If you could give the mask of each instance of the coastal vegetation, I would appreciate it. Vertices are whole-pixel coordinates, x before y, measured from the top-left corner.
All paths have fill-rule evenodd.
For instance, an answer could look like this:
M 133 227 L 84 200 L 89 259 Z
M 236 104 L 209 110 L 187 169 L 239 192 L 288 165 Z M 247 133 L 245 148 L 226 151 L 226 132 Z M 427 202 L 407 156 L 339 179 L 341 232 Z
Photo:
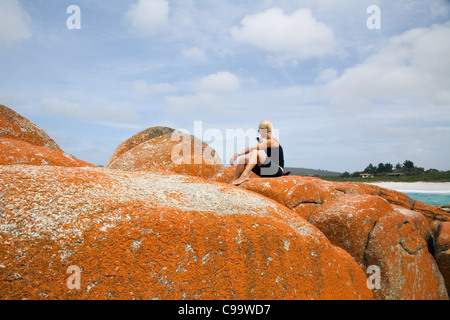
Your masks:
M 450 171 L 441 171 L 434 169 L 430 169 L 426 170 L 422 167 L 417 167 L 412 160 L 405 160 L 402 164 L 398 163 L 394 165 L 390 163 L 380 163 L 376 166 L 371 163 L 362 171 L 357 171 L 352 173 L 348 172 L 344 172 L 339 177 L 335 176 L 323 177 L 324 179 L 332 181 L 344 181 L 361 182 L 369 180 L 374 181 L 410 182 L 426 181 L 427 182 L 450 182 Z

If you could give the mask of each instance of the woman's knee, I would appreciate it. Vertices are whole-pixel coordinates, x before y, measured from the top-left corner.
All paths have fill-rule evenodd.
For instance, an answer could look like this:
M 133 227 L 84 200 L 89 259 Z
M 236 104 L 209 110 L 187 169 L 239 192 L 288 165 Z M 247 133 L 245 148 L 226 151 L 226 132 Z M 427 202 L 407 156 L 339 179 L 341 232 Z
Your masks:
M 258 165 L 261 166 L 266 162 L 267 157 L 263 152 L 259 152 L 258 155 L 258 159 L 257 157 L 258 163 Z
M 241 157 L 240 162 L 239 160 L 239 164 L 244 165 L 248 164 L 250 159 L 249 157 L 245 156 L 246 157 Z
M 250 151 L 252 152 L 250 153 L 248 158 L 251 159 L 259 159 L 260 157 L 260 151 L 256 150 L 252 150 L 254 151 Z

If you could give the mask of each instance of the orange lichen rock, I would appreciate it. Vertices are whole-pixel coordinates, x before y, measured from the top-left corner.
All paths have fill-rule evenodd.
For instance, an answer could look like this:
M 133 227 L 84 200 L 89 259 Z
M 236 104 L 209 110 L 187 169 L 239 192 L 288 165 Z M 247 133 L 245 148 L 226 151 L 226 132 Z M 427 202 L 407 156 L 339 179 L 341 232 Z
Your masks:
M 405 194 L 398 191 L 388 189 L 374 185 L 366 184 L 362 184 L 364 185 L 359 185 L 364 189 L 364 193 L 376 196 L 379 196 L 385 199 L 392 204 L 398 205 L 407 209 L 412 209 L 416 201 Z
M 432 229 L 432 225 L 428 222 L 428 220 L 422 213 L 404 208 L 396 205 L 392 205 L 393 209 L 398 212 L 411 218 L 416 228 L 424 240 L 431 243 L 432 247 L 433 246 L 435 241 L 433 235 Z
M 395 209 L 384 199 L 377 196 L 348 194 L 329 201 L 314 212 L 309 221 L 321 230 L 331 242 L 347 251 L 359 264 L 363 269 L 372 266 L 378 266 L 381 271 L 381 289 L 373 291 L 376 299 L 448 299 L 447 291 L 441 274 L 435 261 L 428 250 L 427 243 L 423 237 L 427 232 L 428 225 L 424 217 L 420 217 L 418 213 L 404 212 L 400 209 Z
M 7 299 L 290 299 L 373 299 L 373 292 L 367 288 L 365 273 L 347 252 L 331 244 L 322 232 L 287 208 L 256 193 L 217 182 L 160 171 L 131 172 L 93 168 L 39 167 L 18 166 L 0 166 L 0 299 Z M 73 285 L 79 279 L 80 289 Z
M 332 199 L 348 194 L 370 195 L 380 197 L 384 199 L 394 206 L 420 214 L 427 219 L 430 224 L 434 221 L 450 221 L 450 214 L 439 208 L 415 200 L 400 192 L 372 185 L 360 183 L 353 183 L 331 182 L 317 178 L 296 176 L 289 176 L 277 178 L 253 178 L 241 185 L 244 188 L 259 193 L 280 203 L 300 214 L 303 218 L 308 219 L 310 215 L 322 205 Z
M 241 187 L 259 193 L 284 205 L 313 224 L 326 235 L 333 244 L 347 251 L 364 270 L 374 264 L 380 267 L 383 273 L 384 280 L 380 289 L 374 292 L 377 299 L 447 299 L 448 295 L 442 276 L 446 279 L 450 266 L 446 249 L 434 260 L 428 249 L 434 250 L 435 236 L 433 231 L 441 222 L 450 221 L 449 214 L 439 208 L 416 201 L 400 192 L 366 184 L 329 182 L 315 178 L 290 176 L 270 179 L 252 178 Z M 403 272 L 406 279 L 413 279 L 417 276 L 416 281 L 411 283 L 403 283 L 399 272 Z M 401 244 L 409 243 L 412 249 L 404 249 Z M 392 236 L 388 233 L 382 234 L 388 227 L 392 232 Z M 379 226 L 379 221 L 385 221 L 384 229 Z M 407 228 L 401 226 L 407 224 Z
M 51 139 L 45 131 L 30 121 L 11 109 L 3 105 L 0 105 L 0 138 L 6 138 L 23 141 L 33 145 L 52 149 L 62 151 L 55 141 Z
M 114 152 L 113 154 L 104 167 L 107 167 L 115 160 L 123 154 L 129 151 L 140 144 L 157 137 L 168 134 L 172 134 L 175 130 L 171 128 L 165 127 L 153 127 L 145 130 L 137 134 L 120 144 Z
M 438 207 L 429 205 L 419 201 L 415 201 L 414 204 L 413 209 L 414 211 L 422 213 L 427 219 L 430 223 L 437 221 L 441 222 L 450 221 L 450 214 L 442 209 Z
M 235 166 L 226 167 L 208 180 L 215 181 L 225 183 L 230 183 L 234 180 L 233 179 L 236 169 L 237 165 L 233 165 Z
M 450 214 L 439 208 L 435 206 L 429 205 L 419 201 L 414 200 L 405 194 L 401 192 L 384 188 L 378 186 L 366 184 L 354 184 L 360 187 L 358 194 L 367 194 L 381 197 L 385 199 L 390 203 L 413 211 L 421 213 L 428 221 L 429 223 L 433 223 L 433 221 L 450 221 Z
M 251 179 L 242 185 L 243 188 L 259 193 L 282 204 L 291 209 L 306 219 L 320 206 L 335 197 L 342 195 L 342 192 L 335 189 L 333 183 L 325 181 L 320 179 L 296 176 L 287 176 L 289 177 L 271 178 L 261 178 Z
M 36 146 L 23 141 L 4 138 L 0 138 L 0 165 L 13 165 L 17 164 L 32 165 L 41 165 L 75 167 L 95 167 L 91 164 L 77 159 L 71 155 L 64 152 L 49 148 Z
M 356 261 L 360 266 L 365 267 L 364 257 L 367 241 L 370 234 L 379 218 L 393 211 L 392 206 L 385 200 L 379 197 L 360 195 L 352 195 L 348 194 L 341 197 L 322 206 L 311 215 L 308 221 L 321 230 L 333 244 L 338 246 L 347 251 Z
M 439 224 L 437 230 L 435 256 L 436 261 L 443 276 L 446 284 L 447 290 L 450 291 L 450 222 L 443 222 Z
M 216 152 L 209 146 L 197 138 L 177 131 L 171 133 L 154 136 L 150 135 L 148 139 L 138 144 L 141 139 L 132 139 L 135 143 L 127 142 L 119 147 L 118 157 L 115 154 L 105 167 L 109 169 L 116 169 L 135 172 L 140 171 L 147 171 L 153 169 L 159 169 L 191 176 L 196 176 L 208 179 L 212 178 L 222 171 L 224 167 Z M 125 152 L 128 147 L 135 145 L 135 146 Z
M 434 259 L 427 249 L 427 244 L 420 235 L 411 218 L 397 212 L 380 218 L 371 234 L 367 245 L 366 254 L 367 264 L 379 266 L 382 271 L 381 276 L 381 290 L 374 292 L 375 297 L 379 299 L 392 299 L 429 300 L 448 299 L 448 295 L 443 278 Z
M 227 183 L 231 183 L 233 180 L 236 170 L 237 166 L 235 164 L 234 166 L 226 167 L 222 170 L 221 170 L 215 175 L 209 179 L 207 180 Z M 250 178 L 258 178 L 258 176 L 252 172 L 250 174 Z
M 433 226 L 446 221 L 450 221 L 450 214 L 442 209 L 413 199 L 401 192 L 367 184 L 357 184 L 364 190 L 357 193 L 362 194 L 367 194 L 381 197 L 391 203 L 396 210 L 414 216 L 416 221 L 420 215 L 422 221 L 424 217 L 431 230 L 435 228 Z
M 0 165 L 14 165 L 18 164 L 29 165 L 51 166 L 82 167 L 86 166 L 95 167 L 91 164 L 77 159 L 73 156 L 62 151 L 55 141 L 50 138 L 46 132 L 25 118 L 14 111 L 0 104 Z

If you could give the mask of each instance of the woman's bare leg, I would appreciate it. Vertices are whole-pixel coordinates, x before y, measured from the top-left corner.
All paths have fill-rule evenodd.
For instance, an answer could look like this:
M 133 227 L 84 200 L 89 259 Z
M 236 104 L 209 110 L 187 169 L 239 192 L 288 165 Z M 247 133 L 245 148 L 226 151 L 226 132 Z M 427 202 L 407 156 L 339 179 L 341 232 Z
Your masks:
M 237 180 L 241 176 L 244 171 L 246 166 L 248 163 L 250 159 L 249 157 L 244 157 L 242 158 L 241 158 L 238 165 L 237 166 L 233 180 L 233 182 Z
M 239 185 L 249 180 L 250 174 L 255 166 L 258 164 L 260 166 L 264 163 L 266 159 L 266 155 L 262 152 L 260 152 L 256 150 L 254 150 L 250 155 L 249 159 L 248 157 L 248 163 L 246 160 L 245 168 L 238 178 L 233 181 L 232 184 L 237 185 Z M 236 171 L 236 175 L 234 176 L 237 176 L 238 172 L 237 173 L 238 169 Z

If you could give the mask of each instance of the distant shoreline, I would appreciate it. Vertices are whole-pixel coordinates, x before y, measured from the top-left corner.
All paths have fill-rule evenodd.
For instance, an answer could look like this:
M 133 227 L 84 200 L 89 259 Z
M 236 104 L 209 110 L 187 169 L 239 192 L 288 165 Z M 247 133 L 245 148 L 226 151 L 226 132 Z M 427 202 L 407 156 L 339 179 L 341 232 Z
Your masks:
M 385 188 L 405 193 L 433 193 L 446 194 L 450 194 L 450 182 L 375 182 L 371 183 L 369 182 L 365 182 L 366 184 L 375 185 Z

